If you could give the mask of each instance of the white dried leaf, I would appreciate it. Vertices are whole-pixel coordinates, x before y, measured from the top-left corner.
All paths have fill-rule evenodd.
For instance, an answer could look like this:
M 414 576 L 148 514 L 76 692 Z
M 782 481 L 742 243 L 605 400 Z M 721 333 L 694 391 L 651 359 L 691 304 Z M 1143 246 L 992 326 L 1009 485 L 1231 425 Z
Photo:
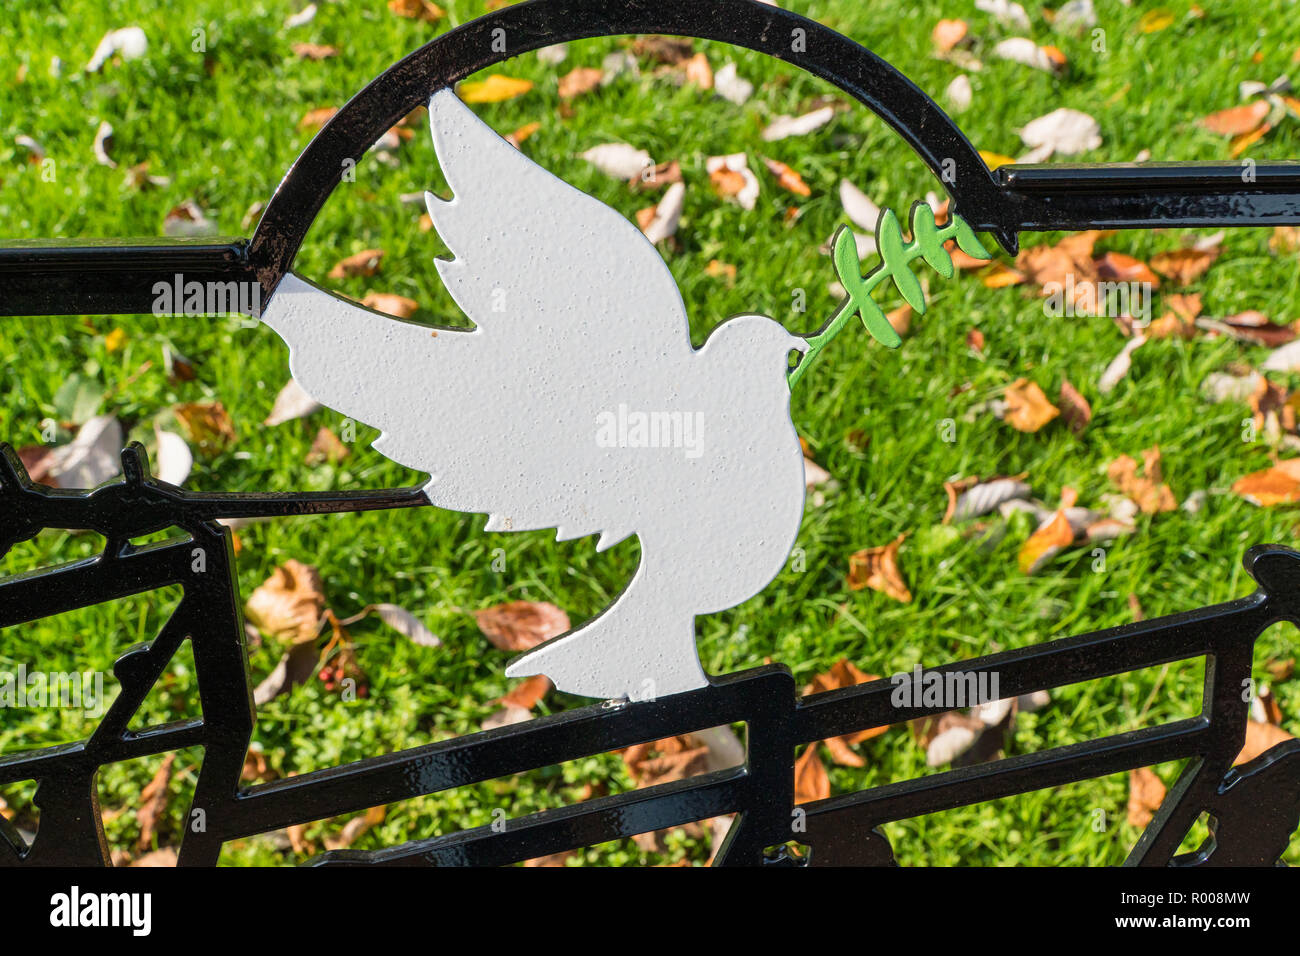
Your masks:
M 163 230 L 166 236 L 187 238 L 211 236 L 219 232 L 219 226 L 207 216 L 193 200 L 186 200 L 170 211 L 164 219 Z
M 1030 122 L 1018 132 L 1026 147 L 1035 148 L 1049 147 L 1052 151 L 1067 155 L 1073 155 L 1098 148 L 1102 142 L 1099 123 L 1092 117 L 1081 111 L 1068 108 L 1059 108 Z
M 994 48 L 993 53 L 1000 58 L 1025 65 L 1046 72 L 1053 72 L 1056 64 L 1047 53 L 1029 38 L 1015 37 L 1000 41 Z
M 85 68 L 87 72 L 98 72 L 108 60 L 115 55 L 120 55 L 124 61 L 138 59 L 146 53 L 148 46 L 147 36 L 139 26 L 131 26 L 108 32 L 100 41 Z
M 964 75 L 958 75 L 947 87 L 945 91 L 945 97 L 955 113 L 960 113 L 969 108 L 973 99 L 973 91 L 969 78 Z
M 1057 9 L 1053 26 L 1059 30 L 1064 30 L 1076 28 L 1090 28 L 1096 26 L 1098 21 L 1092 0 L 1070 0 Z
M 880 208 L 861 190 L 848 179 L 842 179 L 839 186 L 839 196 L 843 209 L 853 223 L 862 229 L 874 234 L 881 212 Z
M 1017 710 L 1022 713 L 1032 713 L 1045 707 L 1051 701 L 1050 694 L 1047 690 L 1040 690 L 1020 695 L 1017 699 Z
M 805 482 L 807 490 L 812 490 L 824 484 L 831 479 L 831 474 L 815 462 L 805 456 L 804 460 Z
M 317 5 L 314 3 L 310 3 L 300 11 L 287 17 L 284 23 L 284 29 L 291 29 L 308 24 L 314 19 L 317 13 Z
M 1203 396 L 1213 403 L 1245 403 L 1257 389 L 1261 378 L 1258 372 L 1251 371 L 1248 375 L 1239 376 L 1228 373 L 1212 373 L 1206 377 L 1201 386 Z M 1263 367 L 1268 368 L 1267 364 Z
M 1300 371 L 1300 339 L 1292 342 L 1275 349 L 1261 365 L 1262 370 L 1290 373 Z
M 936 735 L 927 746 L 926 762 L 929 767 L 936 767 L 951 763 L 956 758 L 970 749 L 976 738 L 975 730 L 966 726 L 958 725 L 949 728 Z
M 634 80 L 640 76 L 639 66 L 634 55 L 628 49 L 608 53 L 602 60 L 602 74 L 601 85 L 604 86 L 609 84 L 623 73 L 628 73 Z
M 277 395 L 271 412 L 263 424 L 267 426 L 273 426 L 289 421 L 305 417 L 324 407 L 307 393 L 295 379 L 291 378 Z
M 112 125 L 106 121 L 101 121 L 96 132 L 93 144 L 93 149 L 97 163 L 112 168 L 116 168 L 118 164 L 108 155 L 107 149 L 114 133 Z
M 568 52 L 568 47 L 567 43 L 561 43 L 541 48 L 537 52 L 537 57 L 542 63 L 553 66 L 559 65 L 567 58 Z
M 1010 0 L 976 0 L 976 9 L 988 13 L 1004 25 L 1018 29 L 1027 30 L 1031 27 L 1030 19 L 1023 6 Z
M 684 205 L 685 184 L 680 182 L 672 184 L 656 207 L 654 217 L 642 231 L 650 241 L 656 244 L 676 234 Z
M 728 63 L 716 72 L 714 79 L 714 90 L 721 97 L 737 105 L 742 105 L 749 100 L 753 93 L 754 85 L 738 75 L 736 65 L 733 61 Z
M 795 136 L 806 135 L 826 125 L 834 117 L 834 108 L 828 106 L 797 117 L 780 116 L 762 131 L 762 138 L 768 142 L 772 142 Z
M 1145 342 L 1145 337 L 1136 335 L 1127 342 L 1119 354 L 1112 360 L 1103 373 L 1099 381 L 1098 388 L 1102 394 L 1106 394 L 1113 390 L 1128 373 L 1131 367 L 1131 357 L 1133 352 Z
M 67 489 L 92 488 L 120 474 L 120 454 L 123 443 L 122 428 L 113 415 L 100 415 L 92 418 L 84 423 L 71 443 L 52 450 L 53 464 L 49 472 L 57 487 Z
M 395 604 L 383 603 L 374 605 L 373 609 L 383 622 L 408 638 L 417 645 L 427 647 L 439 647 L 442 642 L 414 614 Z
M 623 143 L 609 143 L 592 148 L 581 154 L 581 158 L 594 165 L 602 172 L 611 177 L 624 180 L 630 179 L 641 174 L 646 167 L 655 165 L 648 152 Z
M 533 719 L 533 715 L 530 710 L 513 705 L 509 705 L 492 714 L 481 723 L 481 730 L 489 730 L 520 723 Z
M 987 727 L 995 727 L 1003 722 L 1011 711 L 1016 698 L 1006 698 L 998 700 L 988 701 L 971 709 L 971 716 L 978 720 Z
M 155 464 L 156 475 L 162 482 L 180 486 L 188 477 L 193 467 L 193 454 L 185 440 L 179 435 L 173 432 L 155 429 L 157 448 Z
M 31 152 L 33 160 L 37 163 L 43 161 L 46 155 L 44 148 L 33 138 L 24 134 L 20 134 L 15 137 L 15 143 Z

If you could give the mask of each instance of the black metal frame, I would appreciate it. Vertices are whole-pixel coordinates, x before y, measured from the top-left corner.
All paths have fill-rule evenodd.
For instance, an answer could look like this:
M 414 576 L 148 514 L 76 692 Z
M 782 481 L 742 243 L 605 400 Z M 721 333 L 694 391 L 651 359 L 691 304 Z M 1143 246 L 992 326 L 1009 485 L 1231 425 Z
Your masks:
M 114 668 L 123 690 L 89 740 L 0 759 L 0 784 L 35 778 L 42 826 L 30 847 L 0 817 L 0 864 L 104 864 L 109 860 L 95 794 L 94 775 L 107 763 L 199 745 L 205 751 L 192 805 L 205 813 L 206 828 L 183 836 L 181 865 L 211 865 L 229 840 L 727 723 L 747 723 L 749 749 L 741 767 L 507 821 L 505 829 L 485 827 L 372 852 L 328 851 L 318 864 L 503 864 L 731 812 L 740 814 L 715 859 L 722 865 L 892 864 L 893 856 L 880 824 L 1171 760 L 1189 763 L 1127 860 L 1131 865 L 1276 863 L 1300 817 L 1300 741 L 1290 741 L 1233 770 L 1245 736 L 1253 644 L 1276 621 L 1300 622 L 1300 553 L 1272 545 L 1251 548 L 1244 562 L 1260 588 L 1248 598 L 936 669 L 996 675 L 1006 697 L 1180 660 L 1206 658 L 1203 711 L 1194 718 L 804 804 L 795 829 L 793 759 L 799 744 L 939 713 L 945 708 L 894 707 L 888 680 L 800 698 L 789 670 L 777 664 L 715 679 L 705 689 L 657 701 L 598 705 L 248 788 L 239 783 L 254 718 L 231 539 L 216 518 L 299 515 L 428 505 L 420 489 L 309 494 L 194 494 L 153 479 L 140 445 L 123 451 L 123 479 L 87 492 L 58 491 L 34 485 L 11 448 L 0 446 L 0 552 L 46 528 L 98 530 L 108 545 L 93 558 L 0 581 L 0 628 L 162 587 L 180 585 L 185 595 L 154 641 L 125 652 Z M 563 41 L 622 34 L 672 33 L 740 45 L 792 63 L 834 84 L 885 119 L 943 181 L 961 215 L 1014 252 L 1021 230 L 1300 224 L 1300 163 L 1257 164 L 1189 164 L 1019 166 L 991 171 L 943 110 L 894 68 L 850 39 L 791 12 L 746 0 L 534 0 L 499 10 L 438 37 L 385 72 L 339 111 L 310 143 L 272 197 L 251 240 L 11 244 L 0 250 L 0 315 L 149 313 L 155 284 L 181 272 L 187 280 L 258 282 L 268 302 L 345 166 L 432 93 L 504 58 Z M 182 640 L 194 647 L 203 717 L 134 732 L 127 724 Z M 1200 813 L 1210 814 L 1212 838 L 1194 854 L 1174 855 Z M 173 527 L 185 536 L 139 547 L 131 539 Z M 772 851 L 793 840 L 813 848 L 806 858 Z M 206 571 L 191 570 L 195 547 L 205 549 Z M 508 53 L 492 53 L 497 30 L 505 30 Z M 800 53 L 789 42 L 795 29 L 806 32 Z

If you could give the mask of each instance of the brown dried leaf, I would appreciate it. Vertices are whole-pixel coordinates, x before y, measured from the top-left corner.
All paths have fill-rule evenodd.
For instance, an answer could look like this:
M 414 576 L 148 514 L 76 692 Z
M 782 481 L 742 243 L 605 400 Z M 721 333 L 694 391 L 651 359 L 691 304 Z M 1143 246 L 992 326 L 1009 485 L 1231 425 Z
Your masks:
M 584 67 L 577 67 L 560 78 L 558 88 L 559 95 L 562 100 L 569 100 L 590 92 L 600 85 L 604 73 L 600 68 Z
M 901 533 L 896 539 L 887 545 L 860 550 L 850 556 L 847 584 L 850 590 L 856 591 L 868 588 L 881 592 L 903 603 L 911 603 L 912 596 L 903 579 L 897 564 L 898 550 L 906 535 Z
M 1151 821 L 1155 812 L 1159 809 L 1166 795 L 1166 787 L 1157 775 L 1149 768 L 1139 768 L 1130 771 L 1130 789 L 1127 813 L 1128 824 L 1137 828 L 1145 828 Z
M 365 295 L 362 300 L 362 306 L 399 318 L 409 318 L 418 310 L 419 304 L 416 300 L 395 294 L 371 292 Z
M 490 607 L 474 612 L 477 623 L 482 632 L 496 648 L 508 651 L 524 651 L 569 630 L 571 626 L 569 617 L 564 611 L 552 604 L 544 602 L 516 601 Z
M 1122 455 L 1109 464 L 1107 471 L 1109 479 L 1146 514 L 1174 511 L 1177 507 L 1177 502 L 1170 488 L 1162 482 L 1161 458 L 1159 448 L 1156 446 L 1143 452 L 1144 463 L 1142 476 L 1138 475 L 1137 462 L 1128 455 Z
M 394 14 L 401 17 L 428 22 L 435 22 L 445 17 L 445 11 L 431 0 L 389 0 L 388 5 L 389 10 Z
M 1112 281 L 1145 283 L 1156 289 L 1159 284 L 1159 278 L 1144 262 L 1126 254 L 1111 251 L 1103 254 L 1094 261 L 1099 277 L 1104 280 Z
M 151 780 L 142 790 L 139 797 L 140 803 L 135 815 L 141 831 L 136 843 L 136 852 L 142 852 L 152 843 L 157 825 L 165 808 L 168 795 L 167 791 L 176 757 L 176 752 L 169 752 L 165 757 L 162 763 Z
M 299 643 L 313 642 L 319 631 L 320 622 L 326 603 L 320 575 L 315 567 L 290 559 L 276 569 L 266 581 L 252 592 L 246 602 L 244 610 L 248 620 L 261 630 L 273 636 Z
M 324 463 L 337 464 L 345 459 L 350 455 L 350 451 L 334 432 L 327 427 L 321 426 L 305 459 L 305 463 L 310 466 L 317 466 Z
M 1295 738 L 1281 727 L 1268 723 L 1251 720 L 1247 724 L 1245 740 L 1243 748 L 1234 761 L 1234 765 L 1245 763 L 1259 756 L 1276 745 Z
M 1036 432 L 1059 415 L 1061 411 L 1050 403 L 1040 387 L 1035 383 L 1022 377 L 1010 384 L 1005 391 L 1006 411 L 1002 419 L 1021 432 Z
M 340 260 L 328 273 L 328 277 L 332 279 L 340 279 L 348 277 L 372 277 L 379 271 L 381 261 L 385 253 L 378 249 L 367 249 Z
M 705 53 L 699 52 L 686 61 L 684 69 L 686 81 L 695 85 L 703 90 L 712 90 L 714 85 L 714 76 L 712 68 Z
M 1092 408 L 1085 398 L 1081 395 L 1067 379 L 1063 379 L 1060 389 L 1061 415 L 1063 420 L 1073 434 L 1080 434 L 1092 420 Z
M 187 403 L 175 406 L 173 412 L 187 432 L 190 443 L 206 455 L 213 456 L 235 442 L 236 436 L 232 421 L 222 402 L 209 403 Z
M 339 52 L 337 48 L 329 45 L 310 43 L 296 43 L 291 46 L 294 54 L 300 58 L 317 61 L 338 56 Z
M 1176 285 L 1186 286 L 1204 274 L 1217 258 L 1218 251 L 1213 249 L 1199 249 L 1190 247 L 1168 252 L 1159 253 L 1151 258 L 1150 265 L 1154 271 L 1172 280 Z
M 785 163 L 764 157 L 763 162 L 782 188 L 801 196 L 807 197 L 811 195 L 811 191 L 799 173 Z
M 523 680 L 515 686 L 503 697 L 498 702 L 506 706 L 518 707 L 525 710 L 530 710 L 548 694 L 554 685 L 545 675 L 537 675 Z
M 830 794 L 830 783 L 828 774 L 818 752 L 819 746 L 816 741 L 808 745 L 795 763 L 795 803 L 800 804 L 828 798 Z
M 324 126 L 339 110 L 334 107 L 323 107 L 311 110 L 304 114 L 297 124 L 300 131 L 312 131 L 317 130 Z

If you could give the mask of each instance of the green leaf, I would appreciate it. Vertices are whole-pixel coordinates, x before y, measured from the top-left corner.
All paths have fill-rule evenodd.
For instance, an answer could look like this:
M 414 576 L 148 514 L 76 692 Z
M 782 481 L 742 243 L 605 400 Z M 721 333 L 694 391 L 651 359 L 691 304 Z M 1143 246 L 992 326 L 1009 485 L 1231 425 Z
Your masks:
M 867 331 L 884 346 L 892 349 L 900 347 L 902 343 L 901 339 L 897 332 L 889 322 L 885 314 L 872 299 L 867 298 L 856 303 L 859 307 L 859 311 Z
M 974 231 L 965 220 L 954 214 L 952 219 L 957 245 L 961 251 L 974 258 L 985 260 L 989 260 L 993 257 L 982 245 Z
M 938 233 L 932 209 L 925 203 L 918 203 L 912 209 L 912 228 L 915 245 L 921 250 L 924 261 L 944 278 L 951 278 L 955 272 L 951 257 L 943 246 L 943 240 Z
M 911 273 L 898 219 L 892 209 L 887 209 L 882 216 L 878 228 L 878 245 L 886 274 L 890 276 L 905 300 L 920 314 L 924 314 L 926 307 L 924 293 L 917 278 Z

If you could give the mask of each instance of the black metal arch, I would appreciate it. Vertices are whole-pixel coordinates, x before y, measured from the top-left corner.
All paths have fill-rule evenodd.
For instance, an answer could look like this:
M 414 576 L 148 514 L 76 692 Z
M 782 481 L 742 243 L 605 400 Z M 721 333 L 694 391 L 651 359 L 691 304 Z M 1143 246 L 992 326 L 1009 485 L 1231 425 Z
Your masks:
M 340 181 L 346 160 L 358 161 L 384 132 L 439 90 L 506 59 L 561 42 L 631 34 L 669 34 L 729 43 L 785 60 L 825 80 L 867 106 L 899 133 L 950 191 L 957 210 L 994 208 L 1001 200 L 1000 185 L 964 134 L 934 101 L 891 64 L 849 38 L 803 16 L 753 0 L 633 0 L 615 5 L 604 0 L 531 0 L 475 19 L 434 39 L 381 74 L 337 112 L 304 149 L 271 199 L 253 236 L 248 256 L 264 289 L 272 290 L 289 269 L 312 221 Z M 1004 248 L 1015 249 L 1015 230 L 992 229 Z M 803 31 L 796 53 L 796 31 Z

